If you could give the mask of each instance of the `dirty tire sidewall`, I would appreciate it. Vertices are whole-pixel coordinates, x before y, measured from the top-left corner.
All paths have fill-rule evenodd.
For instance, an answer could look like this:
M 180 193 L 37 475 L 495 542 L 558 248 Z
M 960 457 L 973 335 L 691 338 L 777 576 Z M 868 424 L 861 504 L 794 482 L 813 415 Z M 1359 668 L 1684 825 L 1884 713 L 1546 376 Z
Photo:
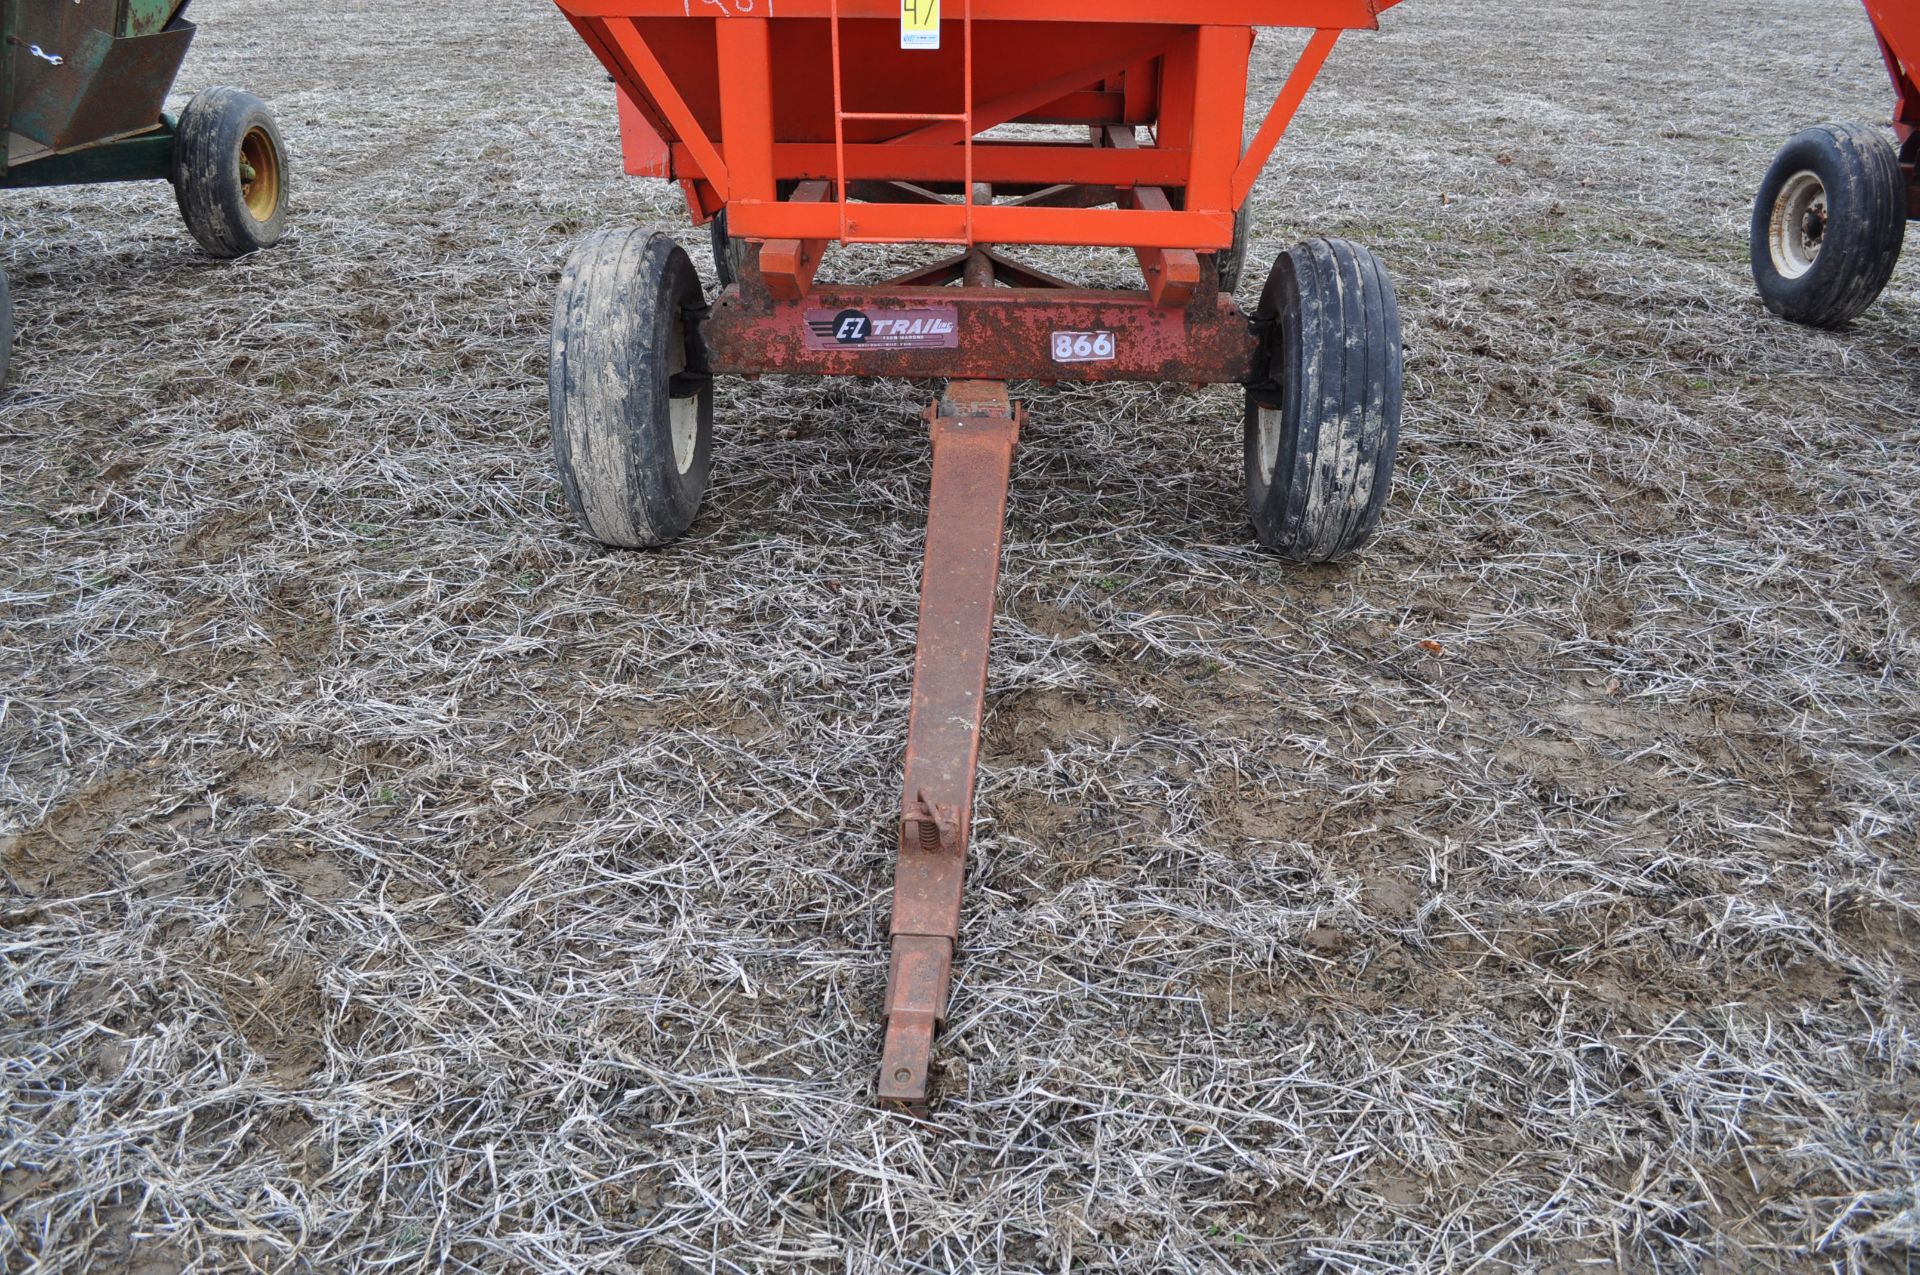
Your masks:
M 754 247 L 749 241 L 733 238 L 728 230 L 726 210 L 722 209 L 709 222 L 711 245 L 716 277 L 720 288 L 732 287 L 741 276 L 746 255 Z
M 738 275 L 736 268 L 736 248 L 726 228 L 726 214 L 724 208 L 713 216 L 708 223 L 711 248 L 716 277 L 721 289 L 734 285 Z
M 193 237 L 210 256 L 233 259 L 278 243 L 285 234 L 291 175 L 287 153 L 273 117 L 262 101 L 243 90 L 222 86 L 196 92 L 181 115 L 174 146 L 172 180 L 182 218 Z M 271 149 L 277 193 L 269 214 L 263 217 L 249 207 L 241 167 L 243 148 L 250 134 L 263 135 Z
M 565 498 L 590 537 L 618 548 L 663 546 L 683 533 L 696 518 L 709 481 L 714 396 L 698 324 L 703 295 L 691 259 L 670 237 L 641 230 L 600 231 L 579 246 L 564 269 L 554 316 L 549 374 L 549 403 L 555 459 Z M 676 406 L 672 363 L 677 342 L 689 375 Z M 676 411 L 683 429 L 692 428 L 691 446 L 675 444 Z
M 1271 271 L 1255 315 L 1269 334 L 1246 399 L 1245 464 L 1249 515 L 1261 544 L 1298 562 L 1333 562 L 1360 548 L 1374 533 L 1390 491 L 1400 431 L 1404 375 L 1400 323 L 1394 290 L 1382 264 L 1371 252 L 1339 240 L 1317 239 L 1283 252 Z
M 1248 252 L 1250 231 L 1248 210 L 1244 206 L 1235 214 L 1233 243 L 1215 256 L 1219 290 L 1230 295 L 1236 291 L 1243 276 L 1246 257 Z
M 1903 245 L 1908 210 L 1906 185 L 1896 149 L 1884 130 L 1862 125 L 1824 125 L 1802 131 L 1781 148 L 1762 183 L 1753 208 L 1750 235 L 1750 264 L 1759 293 L 1768 310 L 1792 321 L 1819 328 L 1836 328 L 1851 322 L 1872 305 L 1891 279 Z M 1775 207 L 1795 177 L 1811 172 L 1824 186 L 1828 213 L 1819 253 L 1805 273 L 1792 278 L 1783 273 L 1774 260 L 1772 236 Z

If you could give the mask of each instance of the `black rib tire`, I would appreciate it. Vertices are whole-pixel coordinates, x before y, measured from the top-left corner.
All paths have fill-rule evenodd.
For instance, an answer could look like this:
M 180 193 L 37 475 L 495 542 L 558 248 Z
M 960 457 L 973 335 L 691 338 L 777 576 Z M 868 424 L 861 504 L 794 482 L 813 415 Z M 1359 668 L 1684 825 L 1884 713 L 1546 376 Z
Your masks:
M 723 208 L 712 217 L 708 223 L 711 247 L 717 280 L 722 289 L 733 285 L 738 280 L 745 255 L 754 248 L 749 241 L 732 239 L 728 227 L 727 211 Z M 776 182 L 776 196 L 780 201 L 790 200 L 800 183 L 795 179 L 782 179 Z
M 173 152 L 172 179 L 180 212 L 191 234 L 207 253 L 221 259 L 235 258 L 277 243 L 285 234 L 290 178 L 289 160 L 272 116 L 260 99 L 234 87 L 214 87 L 195 93 L 180 116 Z
M 9 283 L 4 272 L 0 272 L 0 388 L 6 384 L 13 340 L 13 314 Z
M 591 537 L 612 546 L 634 548 L 662 546 L 686 531 L 698 513 L 709 479 L 713 412 L 712 386 L 699 325 L 703 309 L 700 283 L 688 254 L 668 236 L 635 229 L 597 232 L 578 247 L 564 269 L 553 322 L 548 396 L 555 457 L 566 499 Z
M 1751 268 L 1762 300 L 1770 311 L 1792 321 L 1820 328 L 1838 328 L 1852 321 L 1870 307 L 1890 280 L 1901 251 L 1908 214 L 1906 183 L 1894 145 L 1881 129 L 1859 125 L 1825 125 L 1802 131 L 1780 150 L 1763 181 L 1753 209 L 1750 245 Z
M 1371 251 L 1337 240 L 1315 239 L 1282 253 L 1271 270 L 1255 316 L 1268 335 L 1246 397 L 1245 448 L 1248 509 L 1261 544 L 1297 562 L 1329 562 L 1355 551 L 1373 534 L 1390 489 L 1401 420 L 1404 363 L 1395 291 L 1384 268 Z
M 741 271 L 742 260 L 750 245 L 747 241 L 732 239 L 728 231 L 726 210 L 722 209 L 713 216 L 709 223 L 711 246 L 717 280 L 722 289 L 732 286 L 736 281 Z
M 1249 240 L 1249 217 L 1247 209 L 1243 206 L 1235 215 L 1233 242 L 1230 247 L 1216 254 L 1216 266 L 1220 291 L 1230 295 L 1236 291 L 1243 275 Z

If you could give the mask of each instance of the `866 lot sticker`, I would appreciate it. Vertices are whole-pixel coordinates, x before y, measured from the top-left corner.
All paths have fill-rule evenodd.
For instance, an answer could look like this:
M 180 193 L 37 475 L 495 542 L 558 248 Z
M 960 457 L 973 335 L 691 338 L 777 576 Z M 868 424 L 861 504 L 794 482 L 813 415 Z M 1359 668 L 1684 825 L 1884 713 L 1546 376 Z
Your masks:
M 823 351 L 855 349 L 877 350 L 958 349 L 958 307 L 948 305 L 915 308 L 813 309 L 806 311 L 806 342 L 808 350 Z
M 1117 342 L 1115 334 L 1110 331 L 1055 331 L 1052 335 L 1052 358 L 1057 363 L 1075 363 L 1112 361 L 1116 358 Z

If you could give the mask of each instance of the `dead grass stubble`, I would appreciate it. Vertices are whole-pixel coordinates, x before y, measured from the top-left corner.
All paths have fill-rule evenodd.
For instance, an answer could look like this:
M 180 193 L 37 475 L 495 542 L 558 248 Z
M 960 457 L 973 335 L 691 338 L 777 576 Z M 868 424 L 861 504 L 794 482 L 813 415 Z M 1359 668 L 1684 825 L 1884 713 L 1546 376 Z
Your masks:
M 12 197 L 4 244 L 25 330 L 0 429 L 7 492 L 0 579 L 0 778 L 5 856 L 0 1247 L 6 1270 L 1148 1269 L 1169 1271 L 1898 1268 L 1916 1245 L 1915 814 L 1916 274 L 1849 334 L 1819 336 L 1762 321 L 1744 278 L 1742 208 L 1772 146 L 1803 122 L 1885 111 L 1866 31 L 1848 3 L 1538 5 L 1514 15 L 1452 0 L 1416 0 L 1344 46 L 1259 199 L 1255 259 L 1308 232 L 1348 234 L 1381 250 L 1400 280 L 1412 369 L 1405 466 L 1384 537 L 1358 566 L 1294 573 L 1251 551 L 1238 500 L 1238 398 L 1158 388 L 1023 390 L 1034 420 L 1018 459 L 966 937 L 936 1128 L 919 1129 L 868 1109 L 925 479 L 921 386 L 766 381 L 724 387 L 718 487 L 688 543 L 658 555 L 600 553 L 562 516 L 546 450 L 541 382 L 549 290 L 568 245 L 596 225 L 639 218 L 683 234 L 670 192 L 616 180 L 607 90 L 562 23 L 536 4 L 427 10 L 209 0 L 186 83 L 243 82 L 276 104 L 297 154 L 298 232 L 282 251 L 226 269 L 200 262 L 151 188 Z M 1038 254 L 1040 264 L 1117 284 L 1127 263 Z M 1778 40 L 1816 10 L 1845 40 Z

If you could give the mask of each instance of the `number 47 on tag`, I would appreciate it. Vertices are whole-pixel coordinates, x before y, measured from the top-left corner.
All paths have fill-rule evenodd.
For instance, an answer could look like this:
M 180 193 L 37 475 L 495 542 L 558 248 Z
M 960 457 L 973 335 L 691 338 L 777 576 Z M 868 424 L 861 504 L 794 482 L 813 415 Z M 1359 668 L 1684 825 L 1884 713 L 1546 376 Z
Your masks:
M 940 35 L 940 0 L 901 0 L 901 48 L 938 50 Z

